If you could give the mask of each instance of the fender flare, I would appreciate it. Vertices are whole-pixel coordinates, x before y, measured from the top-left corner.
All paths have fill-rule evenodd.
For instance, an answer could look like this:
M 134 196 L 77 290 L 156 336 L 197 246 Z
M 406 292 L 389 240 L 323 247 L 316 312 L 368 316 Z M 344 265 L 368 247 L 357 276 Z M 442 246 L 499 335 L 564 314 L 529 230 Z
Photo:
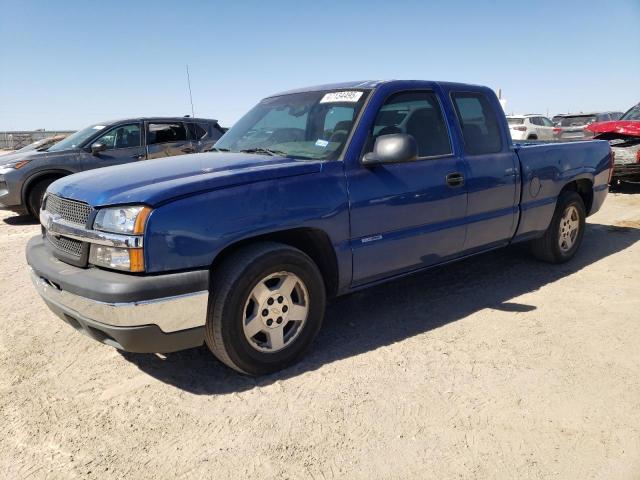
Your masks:
M 38 181 L 46 177 L 55 176 L 60 178 L 75 173 L 70 171 L 62 169 L 48 169 L 44 170 L 41 170 L 34 172 L 28 177 L 25 180 L 22 185 L 21 194 L 21 200 L 23 205 L 26 205 L 27 199 L 27 193 L 33 184 Z

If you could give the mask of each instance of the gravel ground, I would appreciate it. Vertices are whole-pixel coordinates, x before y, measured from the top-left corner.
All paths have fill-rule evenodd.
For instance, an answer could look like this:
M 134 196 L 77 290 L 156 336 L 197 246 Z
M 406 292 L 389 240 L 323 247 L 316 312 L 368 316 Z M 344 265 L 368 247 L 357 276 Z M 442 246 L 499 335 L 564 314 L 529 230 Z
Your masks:
M 518 247 L 488 254 L 336 300 L 329 309 L 324 327 L 311 352 L 300 364 L 281 373 L 257 379 L 240 376 L 218 363 L 204 348 L 162 356 L 121 353 L 78 334 L 49 312 L 30 284 L 23 251 L 29 237 L 38 233 L 38 226 L 21 217 L 0 213 L 0 263 L 3 274 L 0 290 L 0 478 L 222 478 L 363 478 L 492 478 L 640 479 L 640 194 L 611 194 L 601 212 L 590 218 L 582 249 L 573 261 L 560 267 L 537 263 Z

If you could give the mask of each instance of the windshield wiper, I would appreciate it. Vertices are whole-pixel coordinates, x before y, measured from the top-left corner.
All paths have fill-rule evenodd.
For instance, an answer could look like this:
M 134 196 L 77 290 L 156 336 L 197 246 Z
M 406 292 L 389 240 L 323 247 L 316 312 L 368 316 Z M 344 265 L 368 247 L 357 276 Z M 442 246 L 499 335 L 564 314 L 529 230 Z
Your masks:
M 205 150 L 205 152 L 213 152 L 211 151 L 220 152 L 230 152 L 230 149 L 226 148 L 222 148 L 212 147 L 210 148 Z
M 286 152 L 279 150 L 274 150 L 266 148 L 252 148 L 248 149 L 244 149 L 239 151 L 242 153 L 265 154 L 272 156 L 287 156 L 287 152 Z

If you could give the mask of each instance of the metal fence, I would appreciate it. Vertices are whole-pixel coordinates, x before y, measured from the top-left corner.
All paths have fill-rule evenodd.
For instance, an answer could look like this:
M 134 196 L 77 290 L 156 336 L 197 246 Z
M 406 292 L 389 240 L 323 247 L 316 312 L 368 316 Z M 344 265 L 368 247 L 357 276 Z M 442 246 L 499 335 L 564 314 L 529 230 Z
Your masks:
M 74 133 L 71 131 L 64 130 L 58 131 L 45 131 L 38 130 L 34 131 L 10 131 L 0 132 L 0 149 L 7 150 L 16 150 L 28 145 L 36 141 L 58 135 Z

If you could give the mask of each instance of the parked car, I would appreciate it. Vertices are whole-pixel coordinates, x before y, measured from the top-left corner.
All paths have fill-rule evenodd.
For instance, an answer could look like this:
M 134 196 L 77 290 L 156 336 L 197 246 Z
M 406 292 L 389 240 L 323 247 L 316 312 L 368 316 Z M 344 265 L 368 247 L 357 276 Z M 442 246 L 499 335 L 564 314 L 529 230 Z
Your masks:
M 17 150 L 12 153 L 21 153 L 35 150 L 40 151 L 46 151 L 52 146 L 62 140 L 68 136 L 67 134 L 60 134 L 35 141 Z
M 556 138 L 560 140 L 570 140 L 592 138 L 593 134 L 586 128 L 593 123 L 612 120 L 612 112 L 599 112 L 597 113 L 586 113 L 559 115 L 554 117 L 554 122 L 556 127 Z
M 606 197 L 612 164 L 610 146 L 602 141 L 553 144 L 513 145 L 499 100 L 491 89 L 473 85 L 422 81 L 387 81 L 345 83 L 297 90 L 265 98 L 236 123 L 215 145 L 216 152 L 159 160 L 152 170 L 140 163 L 81 173 L 51 183 L 40 216 L 43 234 L 29 240 L 26 253 L 35 287 L 52 311 L 75 328 L 104 343 L 132 352 L 168 352 L 206 344 L 223 363 L 246 374 L 262 374 L 283 368 L 298 359 L 316 335 L 322 323 L 327 298 L 517 242 L 530 242 L 537 258 L 554 263 L 568 262 L 578 251 L 586 228 L 585 217 L 599 210 Z
M 614 169 L 611 185 L 618 186 L 623 183 L 640 183 L 640 104 L 637 104 L 621 116 L 620 120 L 591 124 L 587 128 L 596 139 L 609 140 L 615 158 Z
M 81 171 L 150 159 L 200 152 L 210 148 L 222 135 L 223 131 L 215 119 L 173 118 L 135 118 L 91 125 L 71 135 L 44 151 L 33 150 L 5 155 L 0 160 L 0 209 L 11 210 L 21 214 L 28 213 L 37 217 L 46 188 L 58 178 Z
M 507 120 L 511 136 L 513 140 L 553 140 L 555 137 L 555 128 L 551 120 L 541 115 L 535 114 L 529 114 L 525 115 L 513 115 L 507 116 Z

